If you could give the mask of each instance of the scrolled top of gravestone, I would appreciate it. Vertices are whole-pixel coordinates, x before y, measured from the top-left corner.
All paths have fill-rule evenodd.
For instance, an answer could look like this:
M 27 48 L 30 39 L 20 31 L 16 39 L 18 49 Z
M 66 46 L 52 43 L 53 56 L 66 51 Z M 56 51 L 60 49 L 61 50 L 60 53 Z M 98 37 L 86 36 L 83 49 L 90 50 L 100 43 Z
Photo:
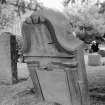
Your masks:
M 24 41 L 24 45 L 23 48 L 24 52 L 29 52 L 30 47 L 26 47 L 32 42 L 29 41 L 31 33 L 33 32 L 31 31 L 34 25 L 41 24 L 45 24 L 47 26 L 48 30 L 50 33 L 51 38 L 53 42 L 56 42 L 57 48 L 62 49 L 67 52 L 74 51 L 82 44 L 82 43 L 83 42 L 78 39 L 73 37 L 71 30 L 70 32 L 70 27 L 68 19 L 67 19 L 63 13 L 58 11 L 54 11 L 54 10 L 43 7 L 43 9 L 41 9 L 33 13 L 30 17 L 25 20 L 25 22 L 23 22 L 22 27 L 22 33 Z

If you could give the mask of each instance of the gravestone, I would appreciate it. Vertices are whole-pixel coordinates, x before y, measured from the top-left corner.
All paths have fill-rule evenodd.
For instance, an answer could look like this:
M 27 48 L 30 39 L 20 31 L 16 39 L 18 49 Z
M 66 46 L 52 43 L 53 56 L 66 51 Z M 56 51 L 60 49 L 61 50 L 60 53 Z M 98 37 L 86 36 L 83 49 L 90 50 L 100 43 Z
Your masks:
M 70 31 L 69 21 L 67 19 L 62 13 L 45 8 L 42 9 L 37 11 L 33 13 L 30 17 L 26 19 L 22 25 L 23 45 L 22 51 L 23 49 L 24 62 L 27 63 L 30 74 L 33 84 L 34 88 L 34 92 L 40 97 L 40 100 L 45 100 L 57 102 L 63 105 L 89 105 L 88 94 L 88 86 L 86 72 L 84 60 L 83 55 L 83 47 L 84 43 L 78 39 L 74 37 Z
M 91 66 L 97 66 L 101 65 L 101 55 L 96 53 L 91 53 L 93 54 L 89 54 L 88 57 L 88 65 Z
M 15 56 L 14 53 L 15 53 L 14 50 L 16 48 L 15 43 L 16 45 L 15 41 L 16 43 L 15 38 L 15 36 L 14 36 L 10 33 L 5 32 L 1 34 L 0 37 L 0 83 L 6 83 L 11 84 L 16 81 L 17 77 L 17 73 L 16 75 L 17 71 L 17 67 L 16 63 L 15 59 L 16 60 L 14 56 Z

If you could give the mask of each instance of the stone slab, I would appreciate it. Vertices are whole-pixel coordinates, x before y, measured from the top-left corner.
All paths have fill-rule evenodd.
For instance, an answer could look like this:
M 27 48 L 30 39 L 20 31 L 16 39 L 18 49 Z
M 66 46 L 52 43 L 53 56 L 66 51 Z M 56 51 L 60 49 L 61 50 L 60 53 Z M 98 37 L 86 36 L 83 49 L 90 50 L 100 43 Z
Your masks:
M 11 83 L 12 83 L 12 79 L 11 66 L 11 59 L 10 44 L 10 35 L 6 33 L 4 33 L 0 35 L 0 82 Z
M 88 65 L 91 66 L 97 66 L 101 65 L 101 56 L 99 54 L 95 53 L 91 54 L 89 54 L 88 57 Z
M 71 101 L 69 97 L 68 88 L 66 82 L 66 76 L 65 72 L 57 70 L 51 71 L 47 72 L 49 71 L 38 71 L 40 70 L 37 71 L 39 79 L 42 89 L 43 94 L 45 98 L 45 100 L 50 101 L 57 102 L 61 104 L 62 105 L 72 105 L 71 102 Z

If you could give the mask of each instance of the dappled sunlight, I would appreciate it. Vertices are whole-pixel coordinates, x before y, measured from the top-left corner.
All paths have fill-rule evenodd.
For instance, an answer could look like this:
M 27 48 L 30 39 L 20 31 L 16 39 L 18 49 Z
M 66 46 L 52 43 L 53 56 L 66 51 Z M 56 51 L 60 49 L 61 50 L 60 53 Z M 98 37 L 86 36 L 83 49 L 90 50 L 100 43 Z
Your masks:
M 53 10 L 61 11 L 61 13 L 64 9 L 63 2 L 63 0 L 40 0 L 40 1 L 43 5 L 44 6 L 48 8 L 55 9 Z

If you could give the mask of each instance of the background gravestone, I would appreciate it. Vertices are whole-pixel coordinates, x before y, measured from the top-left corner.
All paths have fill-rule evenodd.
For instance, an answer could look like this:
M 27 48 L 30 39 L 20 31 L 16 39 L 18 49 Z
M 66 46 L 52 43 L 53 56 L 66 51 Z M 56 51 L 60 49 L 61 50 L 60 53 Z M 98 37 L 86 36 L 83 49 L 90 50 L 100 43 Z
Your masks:
M 17 67 L 16 66 L 15 64 L 14 66 L 15 60 L 14 62 L 15 59 L 13 57 L 13 52 L 14 54 L 13 48 L 15 47 L 13 41 L 12 42 L 11 44 L 11 39 L 14 40 L 15 39 L 11 37 L 11 33 L 10 33 L 5 32 L 1 34 L 0 37 L 0 82 L 3 83 L 1 82 L 5 83 L 9 83 L 9 84 L 13 83 L 14 80 L 15 82 L 13 75 L 17 72 L 13 72 L 14 69 L 15 71 Z
M 89 54 L 88 57 L 88 65 L 91 66 L 97 66 L 101 65 L 101 56 L 99 54 L 95 53 L 91 54 Z

